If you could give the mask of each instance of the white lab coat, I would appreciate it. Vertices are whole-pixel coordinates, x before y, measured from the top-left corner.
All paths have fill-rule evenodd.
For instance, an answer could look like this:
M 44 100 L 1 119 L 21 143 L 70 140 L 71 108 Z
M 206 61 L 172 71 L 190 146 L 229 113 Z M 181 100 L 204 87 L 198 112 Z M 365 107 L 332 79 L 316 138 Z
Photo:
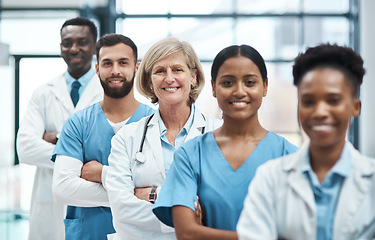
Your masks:
M 30 225 L 29 240 L 38 240 L 43 239 L 56 240 L 60 240 L 64 239 L 64 225 L 63 220 L 65 216 L 65 206 L 55 203 L 52 193 L 52 180 L 54 163 L 50 159 L 52 155 L 55 145 L 47 142 L 42 139 L 43 135 L 45 131 L 53 131 L 60 132 L 66 119 L 75 112 L 89 106 L 103 98 L 103 91 L 99 80 L 96 74 L 90 81 L 83 92 L 75 108 L 74 107 L 69 93 L 64 74 L 61 75 L 41 86 L 34 92 L 31 98 L 24 118 L 18 131 L 17 138 L 17 151 L 20 162 L 36 166 L 37 168 L 34 181 L 30 211 Z
M 249 187 L 249 191 L 244 203 L 244 207 L 237 226 L 238 235 L 240 240 L 251 239 L 295 239 L 316 240 L 316 207 L 313 193 L 308 180 L 303 175 L 301 171 L 301 162 L 308 149 L 308 143 L 303 145 L 297 153 L 283 157 L 279 159 L 270 161 L 259 167 L 255 176 Z M 342 240 L 357 240 L 361 239 L 365 240 L 374 239 L 375 233 L 375 160 L 362 155 L 348 142 L 352 164 L 351 175 L 344 181 L 339 198 L 333 228 L 333 239 Z
M 176 239 L 174 229 L 167 226 L 160 222 L 152 212 L 153 204 L 143 200 L 140 200 L 134 196 L 134 188 L 141 187 L 146 187 L 154 185 L 161 187 L 165 178 L 165 171 L 160 136 L 158 115 L 156 113 L 149 123 L 143 149 L 143 153 L 146 159 L 145 163 L 139 163 L 135 161 L 134 157 L 140 146 L 144 128 L 147 118 L 142 118 L 139 122 L 133 123 L 123 126 L 117 134 L 112 139 L 112 149 L 109 158 L 109 165 L 104 186 L 107 190 L 108 195 L 113 217 L 113 222 L 116 232 L 115 236 L 108 239 L 124 239 L 128 240 L 145 239 L 161 240 Z M 221 125 L 221 120 L 205 117 L 195 108 L 194 121 L 185 141 L 193 138 L 201 134 L 202 128 L 205 127 L 205 132 L 214 130 Z

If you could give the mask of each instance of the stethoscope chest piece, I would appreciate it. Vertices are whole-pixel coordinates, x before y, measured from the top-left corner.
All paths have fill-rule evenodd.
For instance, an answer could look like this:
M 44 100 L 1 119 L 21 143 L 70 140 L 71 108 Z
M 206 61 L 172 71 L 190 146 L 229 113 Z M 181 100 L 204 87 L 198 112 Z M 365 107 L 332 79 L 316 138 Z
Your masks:
M 137 151 L 134 158 L 136 162 L 140 163 L 144 163 L 146 160 L 146 159 L 143 153 L 139 151 Z

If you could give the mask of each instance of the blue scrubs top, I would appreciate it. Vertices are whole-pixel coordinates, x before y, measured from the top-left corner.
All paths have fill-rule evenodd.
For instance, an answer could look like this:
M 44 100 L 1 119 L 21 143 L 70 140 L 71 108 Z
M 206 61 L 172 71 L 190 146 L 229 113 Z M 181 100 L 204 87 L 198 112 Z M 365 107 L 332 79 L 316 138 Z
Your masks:
M 54 150 L 51 160 L 55 161 L 57 155 L 64 155 L 78 159 L 84 163 L 92 160 L 96 160 L 104 165 L 108 165 L 108 159 L 111 148 L 111 139 L 115 134 L 106 117 L 99 103 L 95 104 L 72 115 L 65 123 L 59 139 Z M 65 239 L 70 240 L 98 240 L 107 239 L 107 235 L 115 232 L 112 222 L 112 215 L 109 207 L 84 207 L 68 206 L 66 218 L 64 221 L 65 227 Z M 141 103 L 127 123 L 135 122 L 144 117 L 154 112 L 153 109 Z
M 235 171 L 225 158 L 220 149 L 216 141 L 212 132 L 208 132 L 189 141 L 176 150 L 172 165 L 156 201 L 153 211 L 156 216 L 164 223 L 173 227 L 173 223 L 171 210 L 173 206 L 180 205 L 188 207 L 194 211 L 194 203 L 198 194 L 203 214 L 203 225 L 211 228 L 235 231 L 238 220 L 243 206 L 243 202 L 247 193 L 248 187 L 255 174 L 257 167 L 267 161 L 296 151 L 297 147 L 290 143 L 282 137 L 271 132 L 264 137 L 244 163 Z

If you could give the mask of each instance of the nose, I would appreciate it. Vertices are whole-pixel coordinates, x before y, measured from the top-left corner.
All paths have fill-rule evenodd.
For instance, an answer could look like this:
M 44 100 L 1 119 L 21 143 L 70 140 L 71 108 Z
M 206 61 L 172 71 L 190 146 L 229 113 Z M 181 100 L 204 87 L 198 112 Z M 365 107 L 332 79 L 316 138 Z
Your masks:
M 113 75 L 111 76 L 116 76 L 120 75 L 120 69 L 118 64 L 116 63 L 114 63 L 112 69 L 111 74 Z
M 246 94 L 244 86 L 242 82 L 238 82 L 240 83 L 237 83 L 234 91 L 234 95 L 239 98 L 244 97 Z
M 319 119 L 327 117 L 328 113 L 328 106 L 329 108 L 328 104 L 322 101 L 320 103 L 319 101 L 316 105 L 314 113 L 314 117 Z
M 174 76 L 172 70 L 168 69 L 166 72 L 166 74 L 165 79 L 168 84 L 171 84 L 174 80 Z
M 70 49 L 70 52 L 73 54 L 75 54 L 79 52 L 79 47 L 77 43 L 73 43 Z

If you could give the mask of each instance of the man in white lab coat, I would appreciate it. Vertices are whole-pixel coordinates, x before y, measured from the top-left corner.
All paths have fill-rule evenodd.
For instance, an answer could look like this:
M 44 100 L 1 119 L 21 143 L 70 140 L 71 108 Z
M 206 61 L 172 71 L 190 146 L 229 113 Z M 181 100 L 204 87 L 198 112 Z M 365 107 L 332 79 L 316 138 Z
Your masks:
M 75 112 L 91 105 L 103 99 L 103 91 L 98 78 L 92 65 L 93 54 L 95 53 L 95 46 L 97 35 L 97 30 L 93 22 L 84 18 L 75 18 L 66 21 L 61 28 L 61 41 L 60 45 L 61 55 L 67 65 L 67 71 L 54 79 L 39 87 L 32 95 L 24 118 L 20 126 L 17 136 L 17 152 L 21 163 L 33 165 L 37 167 L 33 189 L 30 212 L 30 223 L 29 240 L 39 239 L 60 240 L 64 239 L 64 225 L 63 221 L 66 209 L 63 205 L 56 203 L 52 195 L 52 179 L 54 164 L 50 160 L 61 130 L 66 119 Z

